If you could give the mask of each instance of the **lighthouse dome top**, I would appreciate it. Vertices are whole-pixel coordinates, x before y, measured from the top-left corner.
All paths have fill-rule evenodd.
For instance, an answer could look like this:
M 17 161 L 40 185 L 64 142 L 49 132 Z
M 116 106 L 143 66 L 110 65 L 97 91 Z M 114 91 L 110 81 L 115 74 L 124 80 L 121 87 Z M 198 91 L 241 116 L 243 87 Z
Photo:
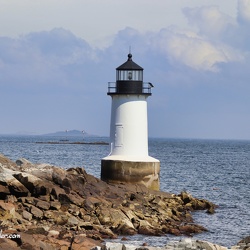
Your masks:
M 143 68 L 137 64 L 132 60 L 132 54 L 130 53 L 129 52 L 127 61 L 115 69 L 118 70 L 143 70 Z

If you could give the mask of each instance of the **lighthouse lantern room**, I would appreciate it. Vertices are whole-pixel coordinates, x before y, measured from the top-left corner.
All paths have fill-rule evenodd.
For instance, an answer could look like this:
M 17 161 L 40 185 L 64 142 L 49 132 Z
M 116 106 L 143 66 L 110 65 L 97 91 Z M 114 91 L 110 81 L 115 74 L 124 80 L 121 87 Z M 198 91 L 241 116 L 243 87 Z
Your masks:
M 147 109 L 147 99 L 151 94 L 151 89 L 153 86 L 150 82 L 144 83 L 143 80 L 143 68 L 136 64 L 132 59 L 132 54 L 128 53 L 128 60 L 116 69 L 116 82 L 109 82 L 108 93 L 112 98 L 111 112 L 110 133 L 110 154 L 101 160 L 101 179 L 108 182 L 119 183 L 141 183 L 151 189 L 159 190 L 159 183 L 160 161 L 148 155 L 148 132 Z

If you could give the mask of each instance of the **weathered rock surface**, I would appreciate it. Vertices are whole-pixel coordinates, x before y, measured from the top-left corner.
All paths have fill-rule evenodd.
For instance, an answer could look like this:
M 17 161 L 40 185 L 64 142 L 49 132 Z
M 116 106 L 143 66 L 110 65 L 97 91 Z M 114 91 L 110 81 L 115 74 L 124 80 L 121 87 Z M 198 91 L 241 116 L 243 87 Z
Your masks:
M 170 241 L 167 245 L 162 247 L 144 246 L 139 246 L 123 243 L 121 243 L 107 242 L 103 247 L 97 246 L 91 249 L 94 250 L 231 250 L 250 250 L 250 241 L 249 243 L 250 236 L 240 241 L 237 245 L 233 246 L 230 248 L 209 242 L 208 241 L 196 240 L 189 238 L 185 238 L 179 241 Z
M 66 170 L 61 168 L 45 164 L 34 164 L 24 159 L 13 162 L 4 156 L 0 154 L 0 228 L 4 234 L 17 234 L 21 237 L 9 239 L 5 238 L 0 239 L 0 249 L 5 244 L 9 244 L 9 249 L 89 249 L 100 244 L 105 238 L 116 238 L 119 234 L 130 235 L 134 234 L 157 235 L 171 234 L 180 235 L 191 235 L 202 232 L 207 229 L 194 223 L 191 215 L 191 211 L 203 209 L 209 212 L 214 212 L 215 205 L 205 199 L 197 199 L 184 192 L 178 195 L 157 191 L 152 191 L 141 185 L 108 184 L 90 175 L 82 168 L 71 168 Z

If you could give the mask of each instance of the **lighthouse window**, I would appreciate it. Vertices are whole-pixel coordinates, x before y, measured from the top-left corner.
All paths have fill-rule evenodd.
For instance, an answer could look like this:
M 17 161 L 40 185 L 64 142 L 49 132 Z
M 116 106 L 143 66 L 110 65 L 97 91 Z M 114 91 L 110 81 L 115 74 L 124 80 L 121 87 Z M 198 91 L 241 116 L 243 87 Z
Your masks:
M 119 76 L 118 80 L 126 80 L 127 78 L 127 74 L 126 73 L 128 72 L 124 71 L 119 71 Z
M 132 80 L 135 81 L 142 81 L 143 79 L 143 74 L 142 70 L 118 70 L 117 73 L 117 80 L 120 81 Z
M 134 72 L 135 74 L 135 79 L 139 81 L 142 81 L 143 80 L 143 76 L 142 71 L 138 71 L 140 70 Z
M 138 71 L 138 80 L 143 81 L 143 72 L 142 71 Z
M 130 72 L 132 71 L 128 72 L 128 80 L 132 80 L 132 72 Z
M 138 80 L 138 71 L 134 71 L 134 79 L 137 80 Z

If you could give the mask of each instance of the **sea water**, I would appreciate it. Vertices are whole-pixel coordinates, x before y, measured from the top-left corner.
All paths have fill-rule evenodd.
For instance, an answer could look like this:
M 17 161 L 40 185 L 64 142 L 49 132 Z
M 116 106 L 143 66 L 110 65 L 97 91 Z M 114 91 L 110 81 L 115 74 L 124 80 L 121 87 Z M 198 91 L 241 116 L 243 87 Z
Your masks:
M 201 239 L 229 247 L 236 244 L 242 238 L 250 235 L 250 141 L 224 140 L 204 140 L 149 138 L 149 154 L 161 161 L 160 183 L 162 191 L 178 194 L 182 191 L 186 191 L 198 198 L 203 198 L 213 202 L 219 206 L 214 214 L 208 214 L 203 211 L 193 213 L 193 217 L 195 222 L 207 228 L 208 231 L 194 236 L 195 239 Z M 65 168 L 80 166 L 85 168 L 88 173 L 100 178 L 100 163 L 102 158 L 108 155 L 109 151 L 109 145 L 83 144 L 48 144 L 39 142 L 58 142 L 67 140 L 70 142 L 80 141 L 91 142 L 108 142 L 108 138 L 104 137 L 89 137 L 84 138 L 80 137 L 69 137 L 23 136 L 0 136 L 0 152 L 14 161 L 20 158 L 25 158 L 34 163 L 47 163 Z M 162 246 L 168 243 L 169 240 L 178 240 L 182 238 L 169 235 L 162 237 L 153 237 L 137 235 L 129 238 L 130 242 L 139 243 L 146 242 L 150 245 Z

